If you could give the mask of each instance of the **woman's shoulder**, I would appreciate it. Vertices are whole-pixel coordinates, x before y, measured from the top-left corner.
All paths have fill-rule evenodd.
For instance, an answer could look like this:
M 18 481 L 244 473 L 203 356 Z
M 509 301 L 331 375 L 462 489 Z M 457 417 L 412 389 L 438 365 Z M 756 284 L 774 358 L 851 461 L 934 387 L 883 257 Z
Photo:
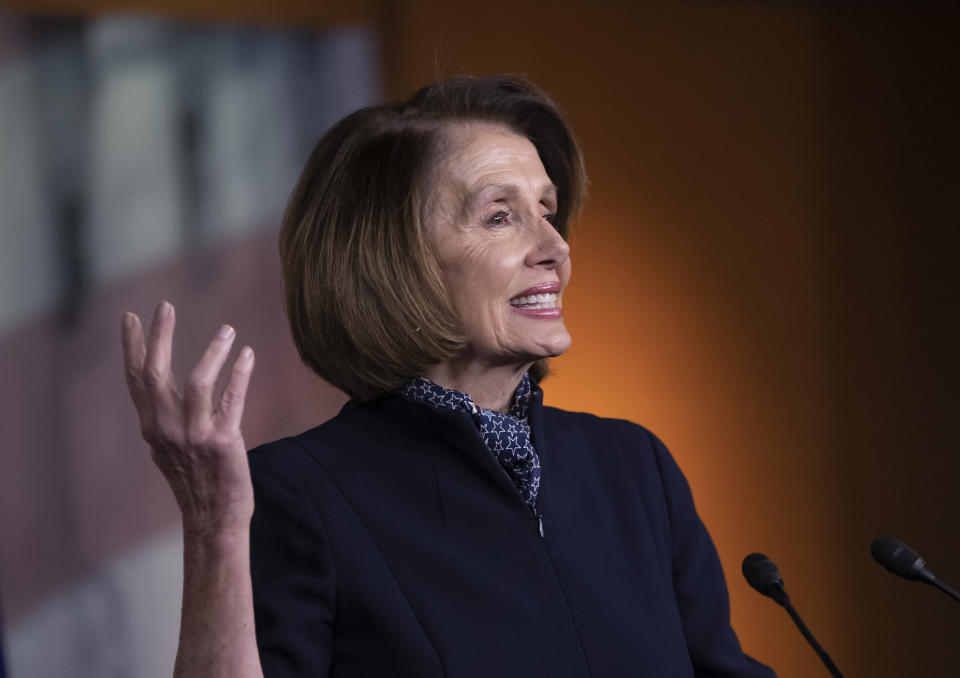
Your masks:
M 626 419 L 600 416 L 592 413 L 566 410 L 553 407 L 543 406 L 543 424 L 551 430 L 561 431 L 567 434 L 612 437 L 619 440 L 652 448 L 662 448 L 663 444 L 651 430 L 644 426 Z
M 394 464 L 391 458 L 397 458 L 396 450 L 420 449 L 423 437 L 430 435 L 423 430 L 424 422 L 418 420 L 408 403 L 401 397 L 384 396 L 376 400 L 362 403 L 348 401 L 338 414 L 317 426 L 303 432 L 259 445 L 248 452 L 252 470 L 267 467 L 281 468 L 292 474 L 305 478 L 320 474 L 334 478 L 340 478 Z
M 669 451 L 660 438 L 647 427 L 625 419 L 599 416 L 591 413 L 571 411 L 545 406 L 542 411 L 543 434 L 552 449 L 580 457 L 584 451 L 588 451 L 593 463 L 604 457 L 616 464 L 625 464 L 634 472 L 646 478 L 659 477 L 671 484 L 682 475 Z
M 369 403 L 363 404 L 348 400 L 337 414 L 316 426 L 301 432 L 261 444 L 249 450 L 248 455 L 278 458 L 292 458 L 305 454 L 310 455 L 321 451 L 325 448 L 338 445 L 345 439 L 355 441 L 358 435 L 370 432 L 372 424 L 376 423 L 375 406 Z
M 248 451 L 248 461 L 257 500 L 261 505 L 271 503 L 282 505 L 304 502 L 314 507 L 311 511 L 319 511 L 322 504 L 337 500 L 343 493 L 345 480 L 358 474 L 351 472 L 352 460 L 356 455 L 343 452 L 355 452 L 365 444 L 363 431 L 369 431 L 369 422 L 357 421 L 357 408 L 348 402 L 337 415 L 315 427 L 302 432 L 258 445 Z
M 251 468 L 257 474 L 270 473 L 270 471 L 291 473 L 296 476 L 308 470 L 312 472 L 317 470 L 318 462 L 321 467 L 323 458 L 329 455 L 330 450 L 337 448 L 345 437 L 343 420 L 352 416 L 353 406 L 348 402 L 337 415 L 308 430 L 257 445 L 247 452 Z

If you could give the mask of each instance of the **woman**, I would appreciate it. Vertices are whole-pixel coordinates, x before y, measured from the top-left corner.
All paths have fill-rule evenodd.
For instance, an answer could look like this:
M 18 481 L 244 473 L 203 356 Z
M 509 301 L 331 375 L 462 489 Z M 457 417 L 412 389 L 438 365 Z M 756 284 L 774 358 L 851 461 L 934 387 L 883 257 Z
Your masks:
M 190 375 L 181 401 L 169 369 L 174 318 L 168 303 L 160 306 L 146 342 L 136 316 L 125 315 L 123 331 L 128 380 L 154 459 L 172 486 L 184 516 L 185 560 L 184 605 L 177 673 L 187 675 L 272 676 L 771 676 L 770 670 L 744 656 L 730 627 L 724 578 L 709 536 L 696 515 L 686 482 L 662 443 L 638 425 L 543 407 L 539 382 L 546 374 L 546 360 L 570 347 L 560 302 L 571 272 L 566 235 L 585 193 L 585 175 L 577 140 L 551 100 L 533 85 L 516 77 L 453 78 L 420 91 L 409 102 L 365 109 L 348 116 L 319 141 L 288 204 L 280 239 L 288 317 L 299 353 L 311 369 L 352 396 L 338 417 L 311 431 L 252 450 L 248 466 L 239 424 L 254 357 L 248 347 L 240 352 L 218 405 L 213 406 L 212 387 L 235 334 L 224 326 Z

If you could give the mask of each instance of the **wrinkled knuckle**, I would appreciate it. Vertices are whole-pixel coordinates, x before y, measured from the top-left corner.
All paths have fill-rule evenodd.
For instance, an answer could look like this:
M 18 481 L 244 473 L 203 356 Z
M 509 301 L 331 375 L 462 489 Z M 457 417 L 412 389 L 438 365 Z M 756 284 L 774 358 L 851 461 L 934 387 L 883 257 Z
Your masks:
M 153 390 L 157 390 L 163 382 L 163 372 L 155 366 L 150 366 L 145 366 L 142 372 L 142 381 L 147 388 Z
M 194 373 L 190 374 L 184 386 L 186 394 L 190 396 L 201 396 L 209 390 L 210 384 L 209 380 L 205 375 Z
M 128 383 L 134 386 L 141 386 L 143 382 L 143 377 L 142 370 L 132 366 L 126 366 L 125 375 Z
M 224 390 L 222 397 L 222 401 L 224 406 L 231 408 L 238 406 L 243 403 L 243 395 L 236 387 L 229 387 Z
M 222 430 L 218 430 L 210 437 L 209 444 L 211 449 L 220 453 L 226 452 L 232 449 L 235 443 L 235 437 L 232 431 Z
M 209 433 L 203 428 L 198 426 L 189 428 L 186 433 L 186 442 L 189 447 L 194 448 L 201 448 L 205 447 L 209 444 L 210 438 Z

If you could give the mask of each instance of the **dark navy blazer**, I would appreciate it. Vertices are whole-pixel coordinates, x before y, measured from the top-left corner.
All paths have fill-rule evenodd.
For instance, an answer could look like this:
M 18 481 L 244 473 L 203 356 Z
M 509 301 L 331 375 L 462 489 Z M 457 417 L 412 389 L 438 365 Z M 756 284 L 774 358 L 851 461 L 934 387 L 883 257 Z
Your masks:
M 364 405 L 348 403 L 337 417 L 306 433 L 256 448 L 249 454 L 257 502 L 250 535 L 257 640 L 266 677 L 526 677 L 565 678 L 728 676 L 770 678 L 773 672 L 743 654 L 730 624 L 724 577 L 712 541 L 697 515 L 686 480 L 663 445 L 648 431 L 632 423 L 542 407 L 542 392 L 536 389 L 529 417 L 543 472 L 538 507 L 543 517 L 543 531 L 509 478 L 483 444 L 473 421 L 463 411 L 440 412 L 392 393 Z

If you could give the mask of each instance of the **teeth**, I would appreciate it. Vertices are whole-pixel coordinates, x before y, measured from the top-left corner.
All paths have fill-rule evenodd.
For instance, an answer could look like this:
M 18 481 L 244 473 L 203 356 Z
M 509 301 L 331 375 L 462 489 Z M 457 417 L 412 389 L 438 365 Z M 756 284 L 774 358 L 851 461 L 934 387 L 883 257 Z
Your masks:
M 559 295 L 556 293 L 547 293 L 525 296 L 519 296 L 510 300 L 511 305 L 516 306 L 521 306 L 527 308 L 551 308 L 556 307 Z

